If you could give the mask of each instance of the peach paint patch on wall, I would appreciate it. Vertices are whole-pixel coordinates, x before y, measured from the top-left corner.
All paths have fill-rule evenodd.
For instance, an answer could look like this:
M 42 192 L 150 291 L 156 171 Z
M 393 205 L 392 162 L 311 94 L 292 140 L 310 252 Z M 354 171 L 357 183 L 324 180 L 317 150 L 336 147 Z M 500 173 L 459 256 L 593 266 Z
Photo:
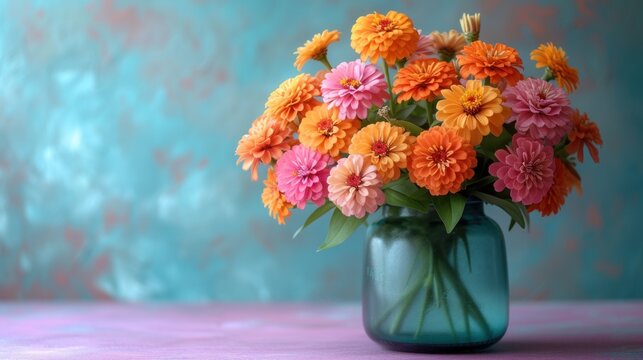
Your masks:
M 613 279 L 619 278 L 621 275 L 623 270 L 621 265 L 613 263 L 609 261 L 603 260 L 599 260 L 594 263 L 594 269 L 600 273 L 605 275 Z
M 165 15 L 158 11 L 142 6 L 124 6 L 120 5 L 114 0 L 102 0 L 89 4 L 87 7 L 96 24 L 103 25 L 110 31 L 122 38 L 126 46 L 148 48 L 161 47 L 167 42 L 171 33 L 171 28 Z
M 602 213 L 597 205 L 598 204 L 591 204 L 587 209 L 586 220 L 588 225 L 592 228 L 596 230 L 601 230 L 604 226 Z
M 596 13 L 595 8 L 599 1 L 593 0 L 577 0 L 575 1 L 577 12 L 574 22 L 575 26 L 579 28 L 583 28 L 586 27 L 594 21 L 596 20 Z

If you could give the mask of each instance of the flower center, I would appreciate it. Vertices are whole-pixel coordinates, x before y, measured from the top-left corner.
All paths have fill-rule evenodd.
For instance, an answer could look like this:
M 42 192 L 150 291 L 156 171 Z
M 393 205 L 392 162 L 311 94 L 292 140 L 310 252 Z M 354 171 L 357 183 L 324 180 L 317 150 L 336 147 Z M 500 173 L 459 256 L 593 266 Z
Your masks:
M 327 48 L 324 47 L 319 49 L 314 53 L 312 54 L 311 58 L 314 60 L 319 61 L 326 57 L 327 53 Z
M 333 127 L 333 122 L 331 119 L 325 118 L 320 121 L 317 126 L 319 132 L 326 136 L 329 136 L 333 134 L 333 130 L 334 126 Z
M 547 95 L 546 91 L 542 90 L 538 93 L 538 97 L 542 100 L 543 100 L 547 99 Z
M 378 28 L 379 31 L 388 32 L 393 30 L 394 29 L 394 25 L 392 21 L 391 20 L 387 18 L 384 18 L 379 21 Z
M 454 48 L 446 46 L 445 47 L 437 49 L 439 58 L 442 61 L 451 61 L 455 56 L 457 51 Z
M 361 184 L 361 178 L 359 175 L 355 174 L 350 174 L 352 175 L 349 175 L 346 181 L 346 185 L 356 188 L 360 186 Z
M 345 88 L 351 88 L 355 89 L 362 85 L 362 84 L 359 80 L 352 78 L 344 78 L 340 80 L 340 85 L 341 85 Z
M 299 166 L 294 172 L 293 170 L 293 175 L 297 176 L 298 177 L 302 177 L 304 178 L 313 173 L 314 173 L 314 170 L 309 168 L 305 166 Z
M 480 109 L 482 105 L 482 89 L 476 90 L 477 89 L 470 90 L 465 91 L 460 100 L 463 108 L 464 112 L 469 115 L 473 115 L 477 114 Z
M 381 140 L 378 140 L 372 143 L 372 150 L 375 155 L 380 156 L 384 156 L 388 155 L 389 149 L 386 143 Z
M 540 181 L 542 177 L 542 170 L 539 162 L 529 162 L 523 161 L 521 164 L 520 169 L 521 173 L 525 174 L 526 175 L 530 178 L 536 181 Z
M 441 146 L 439 148 L 435 146 L 429 156 L 430 161 L 432 161 L 434 165 L 438 168 L 441 173 L 444 173 L 446 169 L 450 166 L 449 158 L 453 151 L 448 151 Z
M 486 52 L 488 58 L 492 58 L 491 59 L 504 57 L 506 52 L 505 51 L 504 49 L 498 49 L 494 47 Z
M 434 163 L 435 162 L 437 164 L 443 164 L 447 159 L 447 154 L 445 150 L 444 149 L 440 149 L 432 154 L 431 156 Z

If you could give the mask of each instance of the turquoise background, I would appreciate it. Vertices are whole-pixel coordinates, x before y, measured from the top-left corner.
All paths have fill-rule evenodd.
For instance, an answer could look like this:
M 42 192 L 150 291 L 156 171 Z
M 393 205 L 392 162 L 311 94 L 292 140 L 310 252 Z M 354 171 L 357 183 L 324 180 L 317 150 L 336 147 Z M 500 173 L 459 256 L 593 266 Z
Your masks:
M 584 196 L 572 195 L 560 216 L 542 219 L 535 215 L 530 234 L 515 230 L 507 235 L 512 299 L 628 298 L 643 297 L 643 242 L 641 238 L 642 168 L 640 139 L 643 134 L 641 50 L 643 23 L 634 15 L 642 13 L 642 3 L 634 1 L 364 1 L 356 2 L 322 1 L 17 1 L 0 1 L 0 299 L 88 299 L 204 301 L 357 300 L 360 292 L 363 229 L 340 247 L 319 254 L 315 250 L 324 237 L 325 221 L 315 225 L 293 241 L 290 236 L 313 207 L 296 215 L 283 227 L 269 218 L 260 200 L 261 183 L 254 183 L 235 163 L 236 142 L 262 110 L 266 97 L 282 81 L 296 74 L 292 52 L 313 34 L 326 28 L 342 30 L 342 43 L 332 45 L 329 57 L 332 63 L 357 58 L 349 46 L 350 28 L 357 17 L 372 11 L 400 10 L 412 16 L 417 27 L 428 31 L 457 28 L 462 12 L 482 12 L 482 39 L 492 42 L 502 41 L 520 50 L 529 75 L 539 76 L 527 54 L 541 42 L 552 41 L 565 48 L 581 79 L 581 88 L 571 96 L 573 103 L 599 124 L 605 141 L 599 167 L 587 161 L 581 168 Z M 505 229 L 508 219 L 494 209 L 489 211 Z M 313 73 L 321 67 L 311 63 L 303 69 Z

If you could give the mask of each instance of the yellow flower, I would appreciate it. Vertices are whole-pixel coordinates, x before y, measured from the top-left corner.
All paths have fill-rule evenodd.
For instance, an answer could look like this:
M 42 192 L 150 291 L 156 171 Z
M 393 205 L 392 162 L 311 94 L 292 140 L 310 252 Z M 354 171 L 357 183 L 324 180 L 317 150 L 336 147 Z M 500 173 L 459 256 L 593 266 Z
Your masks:
M 310 60 L 326 61 L 327 49 L 330 44 L 339 40 L 340 36 L 340 32 L 336 30 L 329 31 L 325 30 L 321 33 L 315 34 L 312 39 L 307 41 L 303 46 L 297 48 L 294 54 L 297 55 L 294 65 L 300 72 L 306 62 Z
M 491 86 L 484 86 L 480 80 L 470 80 L 466 82 L 466 87 L 461 85 L 454 85 L 442 91 L 443 99 L 438 102 L 436 116 L 437 120 L 442 121 L 444 127 L 453 128 L 466 142 L 475 146 L 481 143 L 483 137 L 491 133 L 495 136 L 500 135 L 504 123 L 511 113 L 510 109 L 502 105 L 501 91 Z
M 299 127 L 299 139 L 300 143 L 323 154 L 328 154 L 336 159 L 340 156 L 340 152 L 347 152 L 352 136 L 359 130 L 361 123 L 359 120 L 354 120 L 348 119 L 344 120 L 340 120 L 337 115 L 337 111 L 329 110 L 325 104 L 322 104 L 307 113 L 305 117 L 303 118 Z
M 266 115 L 273 118 L 287 122 L 293 122 L 298 116 L 302 117 L 305 113 L 316 106 L 321 103 L 315 97 L 321 95 L 320 84 L 320 80 L 305 73 L 286 80 L 280 84 L 278 88 L 271 93 L 266 103 Z
M 276 177 L 274 169 L 270 167 L 267 173 L 267 177 L 264 182 L 265 186 L 261 196 L 264 205 L 268 210 L 270 215 L 275 219 L 277 219 L 279 224 L 284 224 L 286 219 L 292 214 L 290 209 L 294 207 L 286 200 L 285 195 L 278 190 Z
M 565 52 L 562 48 L 556 46 L 552 43 L 548 43 L 546 44 L 542 44 L 536 49 L 531 52 L 530 56 L 533 61 L 536 61 L 536 67 L 538 68 L 547 67 L 559 85 L 569 93 L 573 92 L 577 88 L 579 80 L 578 73 L 576 69 L 568 65 L 568 58 Z
M 409 57 L 416 49 L 420 36 L 415 28 L 411 19 L 404 14 L 393 11 L 390 11 L 385 15 L 375 12 L 371 14 L 359 17 L 352 28 L 351 41 L 351 46 L 360 56 L 363 62 L 369 57 L 372 63 L 376 63 L 381 56 L 389 66 L 393 65 L 399 60 Z
M 363 155 L 367 162 L 376 166 L 380 177 L 385 183 L 398 179 L 400 175 L 400 168 L 407 168 L 407 158 L 411 152 L 411 146 L 415 141 L 415 137 L 411 136 L 406 130 L 400 127 L 394 126 L 387 122 L 378 122 L 363 128 L 353 136 L 349 150 L 349 154 L 358 154 Z

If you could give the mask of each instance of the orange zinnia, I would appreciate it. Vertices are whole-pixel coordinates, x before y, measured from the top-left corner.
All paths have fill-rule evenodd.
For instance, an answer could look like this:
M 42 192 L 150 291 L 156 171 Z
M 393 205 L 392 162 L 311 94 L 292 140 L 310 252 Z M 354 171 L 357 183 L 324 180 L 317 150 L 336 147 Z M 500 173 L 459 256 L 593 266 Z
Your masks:
M 351 46 L 360 56 L 363 62 L 369 57 L 372 63 L 376 63 L 381 56 L 389 66 L 394 65 L 397 61 L 410 56 L 416 49 L 420 36 L 415 28 L 411 19 L 404 14 L 393 11 L 390 11 L 385 15 L 375 12 L 371 14 L 359 17 L 352 28 L 351 41 Z
M 287 122 L 294 121 L 298 116 L 301 117 L 309 110 L 321 103 L 315 97 L 321 95 L 320 85 L 320 81 L 316 78 L 304 73 L 292 78 L 286 80 L 280 84 L 278 88 L 271 93 L 266 103 L 266 114 L 273 118 Z
M 481 143 L 483 137 L 490 133 L 497 137 L 502 133 L 503 125 L 511 113 L 511 109 L 502 105 L 503 100 L 499 89 L 489 86 L 484 86 L 480 80 L 468 80 L 466 86 L 454 85 L 442 91 L 444 98 L 437 103 L 436 119 L 444 123 L 443 126 L 455 129 L 460 136 L 467 142 L 475 146 Z
M 334 158 L 338 158 L 341 152 L 347 152 L 352 136 L 359 130 L 361 123 L 359 120 L 340 120 L 337 115 L 337 112 L 329 110 L 325 104 L 321 104 L 306 114 L 299 127 L 299 141 L 310 148 L 318 151 L 323 154 L 328 154 Z
M 336 30 L 329 31 L 325 30 L 321 33 L 315 34 L 312 39 L 307 41 L 303 46 L 297 48 L 297 49 L 294 53 L 297 57 L 293 65 L 300 71 L 306 62 L 312 59 L 323 62 L 326 61 L 327 49 L 330 44 L 339 40 L 340 36 L 340 32 Z
M 284 194 L 280 192 L 277 186 L 277 181 L 274 169 L 272 167 L 268 169 L 267 176 L 264 182 L 265 186 L 261 196 L 264 207 L 268 209 L 270 216 L 277 220 L 279 224 L 284 224 L 286 219 L 292 214 L 290 209 L 294 206 L 287 201 Z
M 551 73 L 552 76 L 556 79 L 559 86 L 563 88 L 569 93 L 575 90 L 579 83 L 578 73 L 576 69 L 568 65 L 568 58 L 565 52 L 562 48 L 556 46 L 552 43 L 545 44 L 542 44 L 536 49 L 532 51 L 530 55 L 532 60 L 536 62 L 536 67 L 538 68 L 547 67 Z
M 472 145 L 466 142 L 457 134 L 455 130 L 439 126 L 435 126 L 421 133 L 418 137 L 410 158 L 409 174 L 411 181 L 420 186 L 427 188 L 432 195 L 436 196 L 459 192 L 462 182 L 474 176 L 474 169 L 477 164 L 476 153 Z
M 260 163 L 267 164 L 280 158 L 283 152 L 288 151 L 295 141 L 292 137 L 292 130 L 284 122 L 273 119 L 265 115 L 262 115 L 254 121 L 248 133 L 241 138 L 235 152 L 238 157 L 237 165 L 243 161 L 242 169 L 245 170 L 251 169 L 251 177 L 255 182 L 258 178 L 258 166 Z
M 411 136 L 405 129 L 397 126 L 393 126 L 387 122 L 378 122 L 363 128 L 353 136 L 349 150 L 349 154 L 358 154 L 363 155 L 367 162 L 376 166 L 380 177 L 384 183 L 398 179 L 400 175 L 400 168 L 407 168 L 407 158 L 411 152 L 411 145 L 415 142 L 415 137 Z
M 424 100 L 431 101 L 440 95 L 440 91 L 458 82 L 457 76 L 453 64 L 435 59 L 427 58 L 413 61 L 407 64 L 398 72 L 393 88 L 393 92 L 398 94 L 397 101 L 399 103 L 412 99 L 417 101 Z
M 461 75 L 464 79 L 471 74 L 477 79 L 481 80 L 489 77 L 492 83 L 496 84 L 500 83 L 503 79 L 507 81 L 509 85 L 513 85 L 524 77 L 520 71 L 523 67 L 521 58 L 516 50 L 508 46 L 501 43 L 491 44 L 480 41 L 476 41 L 464 47 L 461 54 L 457 56 L 460 66 Z
M 555 165 L 554 182 L 548 191 L 540 202 L 529 206 L 527 210 L 531 211 L 537 210 L 544 216 L 548 216 L 553 214 L 557 214 L 560 209 L 565 202 L 567 195 L 571 192 L 572 188 L 576 188 L 579 191 L 581 191 L 580 179 L 568 167 L 568 165 L 558 158 L 555 158 Z
M 583 163 L 584 157 L 584 147 L 587 147 L 592 158 L 595 163 L 599 163 L 599 154 L 596 145 L 602 145 L 603 143 L 600 132 L 597 126 L 594 122 L 590 121 L 586 113 L 581 114 L 579 110 L 575 109 L 571 118 L 573 126 L 572 130 L 568 133 L 568 138 L 570 142 L 566 147 L 566 151 L 571 154 L 576 153 L 579 161 Z

